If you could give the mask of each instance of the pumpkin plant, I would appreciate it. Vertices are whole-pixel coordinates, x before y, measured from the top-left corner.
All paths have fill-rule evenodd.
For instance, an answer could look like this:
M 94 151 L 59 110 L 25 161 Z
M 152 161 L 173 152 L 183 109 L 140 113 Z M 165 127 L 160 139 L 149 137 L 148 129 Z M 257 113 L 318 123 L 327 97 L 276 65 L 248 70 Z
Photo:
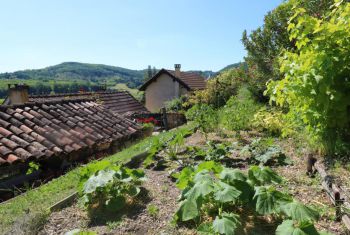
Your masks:
M 185 167 L 177 176 L 177 185 L 182 191 L 179 207 L 175 214 L 174 218 L 177 223 L 191 221 L 197 225 L 197 229 L 200 234 L 224 234 L 229 235 L 238 234 L 237 229 L 243 225 L 239 214 L 242 211 L 252 211 L 257 215 L 269 215 L 274 217 L 286 219 L 282 224 L 277 227 L 276 233 L 281 235 L 288 234 L 319 234 L 314 227 L 313 222 L 318 219 L 318 213 L 312 209 L 295 200 L 289 195 L 276 189 L 276 184 L 282 183 L 282 178 L 268 167 L 262 166 L 251 166 L 247 174 L 238 169 L 226 168 L 215 162 L 211 161 L 202 163 L 195 167 Z M 305 233 L 299 233 L 296 231 L 302 231 Z
M 144 179 L 144 172 L 141 170 L 131 169 L 121 166 L 114 166 L 98 171 L 85 182 L 82 191 L 82 196 L 84 204 L 91 218 L 99 212 L 117 212 L 134 199 L 140 192 L 140 187 L 141 183 Z

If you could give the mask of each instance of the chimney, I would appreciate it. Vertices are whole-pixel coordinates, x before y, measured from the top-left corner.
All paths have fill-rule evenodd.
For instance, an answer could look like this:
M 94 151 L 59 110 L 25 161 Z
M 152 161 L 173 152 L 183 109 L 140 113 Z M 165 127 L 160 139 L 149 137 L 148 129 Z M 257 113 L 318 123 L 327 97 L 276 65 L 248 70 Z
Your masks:
M 175 69 L 175 76 L 179 78 L 181 77 L 181 64 L 176 64 L 174 65 Z
M 8 94 L 9 100 L 11 105 L 15 105 L 27 103 L 29 100 L 28 89 L 29 91 L 29 86 L 24 84 L 14 84 L 14 86 L 13 86 L 10 84 L 8 84 Z

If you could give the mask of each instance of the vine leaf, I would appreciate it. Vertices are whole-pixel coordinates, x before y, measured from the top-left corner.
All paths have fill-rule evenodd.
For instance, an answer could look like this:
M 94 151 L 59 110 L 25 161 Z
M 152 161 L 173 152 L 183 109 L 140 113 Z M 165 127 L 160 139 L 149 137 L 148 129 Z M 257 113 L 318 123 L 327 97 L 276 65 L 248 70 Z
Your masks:
M 220 216 L 217 216 L 214 221 L 213 224 L 213 228 L 214 232 L 221 234 L 230 235 L 234 235 L 235 233 L 236 228 L 241 224 L 239 220 L 239 216 L 233 213 L 224 213 Z

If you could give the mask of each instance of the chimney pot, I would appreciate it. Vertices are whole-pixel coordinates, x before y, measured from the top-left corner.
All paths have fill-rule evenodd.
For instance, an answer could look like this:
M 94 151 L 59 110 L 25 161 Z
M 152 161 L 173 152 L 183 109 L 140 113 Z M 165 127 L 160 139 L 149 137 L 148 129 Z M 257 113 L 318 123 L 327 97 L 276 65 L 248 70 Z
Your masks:
M 176 64 L 174 65 L 175 69 L 175 76 L 177 77 L 181 77 L 181 64 Z

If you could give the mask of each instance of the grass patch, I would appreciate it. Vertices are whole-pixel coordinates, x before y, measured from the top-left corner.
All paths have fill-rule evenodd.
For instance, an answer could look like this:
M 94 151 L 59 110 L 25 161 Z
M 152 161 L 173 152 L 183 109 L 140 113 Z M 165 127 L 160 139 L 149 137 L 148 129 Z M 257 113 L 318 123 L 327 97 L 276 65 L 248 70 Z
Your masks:
M 86 167 L 86 165 L 75 168 L 59 178 L 53 180 L 46 184 L 35 189 L 27 191 L 27 192 L 12 199 L 4 203 L 0 204 L 0 234 L 3 234 L 11 228 L 15 221 L 24 217 L 28 216 L 28 214 L 33 214 L 44 211 L 52 205 L 68 196 L 77 190 L 79 179 L 79 173 L 82 168 Z M 169 139 L 181 130 L 191 128 L 187 125 L 176 129 L 162 133 L 157 136 L 147 137 L 136 144 L 104 159 L 110 160 L 111 162 L 120 163 L 125 162 L 135 155 L 136 155 L 145 151 L 155 139 Z

